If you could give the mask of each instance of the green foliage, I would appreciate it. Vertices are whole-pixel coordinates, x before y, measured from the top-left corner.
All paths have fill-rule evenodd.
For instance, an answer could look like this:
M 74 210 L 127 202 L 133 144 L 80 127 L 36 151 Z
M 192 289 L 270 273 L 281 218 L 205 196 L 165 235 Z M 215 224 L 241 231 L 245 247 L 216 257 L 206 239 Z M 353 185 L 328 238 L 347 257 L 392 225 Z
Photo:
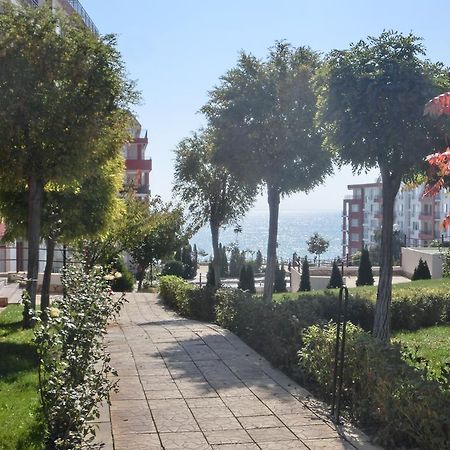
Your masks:
M 87 177 L 98 172 L 98 168 L 118 156 L 127 137 L 129 117 L 127 110 L 138 98 L 132 83 L 126 79 L 124 66 L 116 46 L 115 36 L 100 37 L 90 31 L 73 15 L 54 14 L 50 7 L 31 8 L 15 7 L 5 4 L 0 15 L 0 46 L 3 50 L 0 55 L 0 95 L 3 113 L 0 117 L 0 158 L 9 162 L 0 171 L 0 190 L 10 190 L 24 191 L 28 194 L 27 201 L 28 279 L 37 280 L 39 240 L 42 236 L 40 222 L 45 192 L 54 191 L 56 186 L 74 193 Z M 35 307 L 36 282 L 30 281 L 27 287 L 33 308 Z
M 94 433 L 94 425 L 88 421 L 99 416 L 98 403 L 108 399 L 109 393 L 116 383 L 110 378 L 114 371 L 109 364 L 109 355 L 105 354 L 102 339 L 106 334 L 107 323 L 118 314 L 124 299 L 113 295 L 102 271 L 87 273 L 78 268 L 69 267 L 64 276 L 63 281 L 66 294 L 65 298 L 56 298 L 53 302 L 53 306 L 47 311 L 48 321 L 40 323 L 35 330 L 35 342 L 39 358 L 39 386 L 46 426 L 46 449 L 65 449 L 80 448 L 88 433 Z
M 343 280 L 341 272 L 339 268 L 336 259 L 334 262 L 333 260 L 332 270 L 330 280 L 327 286 L 327 289 L 340 288 L 343 284 Z
M 303 260 L 302 264 L 301 277 L 300 282 L 299 291 L 311 291 L 309 264 L 307 259 L 306 256 Z
M 0 424 L 0 447 L 5 450 L 28 449 L 43 450 L 43 424 L 40 420 L 38 390 L 38 359 L 33 341 L 33 330 L 22 330 L 22 319 L 23 305 L 11 305 L 0 312 Z
M 246 262 L 241 268 L 239 279 L 238 288 L 244 291 L 247 291 L 251 293 L 256 293 L 255 287 L 255 283 L 253 269 L 252 265 Z
M 386 231 L 382 240 L 380 252 L 380 265 L 385 268 L 380 274 L 377 311 L 373 334 L 387 342 L 390 336 L 389 321 L 389 310 L 392 275 L 393 240 L 392 231 L 395 198 L 403 181 L 407 181 L 423 168 L 423 160 L 430 150 L 442 148 L 445 144 L 442 122 L 434 122 L 423 114 L 424 105 L 432 97 L 450 89 L 450 81 L 447 75 L 447 69 L 441 64 L 432 64 L 423 58 L 425 51 L 420 39 L 411 34 L 407 35 L 392 31 L 384 31 L 380 36 L 358 41 L 347 50 L 334 50 L 328 56 L 322 76 L 318 81 L 319 97 L 318 121 L 324 133 L 326 147 L 335 153 L 340 163 L 351 164 L 356 173 L 376 167 L 380 170 L 383 188 L 383 218 L 382 229 Z
M 184 267 L 183 276 L 184 279 L 194 279 L 197 273 L 197 268 L 195 260 L 192 252 L 192 248 L 190 244 L 189 244 L 182 247 L 181 252 L 181 261 Z
M 184 273 L 184 269 L 183 264 L 179 261 L 172 260 L 165 263 L 161 273 L 163 275 L 173 275 L 182 278 Z
M 134 288 L 135 280 L 133 275 L 128 268 L 124 262 L 123 258 L 117 258 L 115 262 L 111 265 L 113 271 L 112 275 L 114 278 L 111 283 L 111 289 L 115 292 L 132 292 Z
M 412 281 L 419 280 L 424 280 L 431 279 L 431 275 L 428 266 L 427 262 L 422 260 L 420 257 L 418 265 L 415 269 L 411 279 Z
M 228 264 L 228 260 L 227 256 L 226 247 L 221 244 L 219 244 L 220 264 L 221 277 L 224 277 L 228 275 L 229 268 Z
M 215 286 L 216 282 L 214 269 L 212 263 L 209 263 L 208 265 L 207 280 L 206 285 L 210 287 Z
M 376 432 L 377 442 L 389 449 L 417 448 L 428 450 L 439 448 L 447 448 L 450 441 L 450 390 L 443 390 L 441 385 L 436 381 L 428 380 L 426 370 L 411 367 L 405 362 L 400 346 L 384 344 L 367 333 L 349 323 L 346 341 L 346 357 L 343 384 L 343 401 L 354 418 L 364 426 L 368 426 Z M 325 327 L 314 325 L 308 328 L 303 335 L 304 346 L 299 353 L 301 367 L 318 385 L 325 396 L 330 396 L 334 362 L 334 344 L 337 327 L 331 323 Z
M 270 50 L 266 60 L 261 60 L 252 55 L 242 52 L 236 66 L 221 77 L 221 83 L 210 92 L 210 101 L 201 109 L 207 116 L 211 125 L 215 130 L 215 160 L 249 186 L 266 186 L 271 217 L 277 218 L 281 196 L 300 191 L 307 192 L 320 183 L 331 170 L 330 154 L 322 149 L 321 135 L 315 125 L 316 97 L 312 84 L 312 79 L 320 64 L 319 55 L 306 47 L 294 48 L 284 42 L 277 42 Z M 264 297 L 271 301 L 276 261 L 276 249 L 277 235 L 276 220 L 271 220 L 269 227 L 267 263 L 265 275 Z
M 329 246 L 329 241 L 324 238 L 320 236 L 316 231 L 309 239 L 306 243 L 308 247 L 308 252 L 317 255 L 319 258 L 319 266 L 320 264 L 320 255 L 324 253 L 325 253 Z
M 242 266 L 245 264 L 245 256 L 244 252 L 241 252 L 237 246 L 233 246 L 231 249 L 230 259 L 229 266 L 229 276 L 234 278 L 239 277 Z
M 254 270 L 257 274 L 261 270 L 263 262 L 263 257 L 261 251 L 258 249 L 256 253 L 256 256 L 254 266 Z
M 274 291 L 276 293 L 283 292 L 287 292 L 286 281 L 285 276 L 286 278 L 286 274 L 283 263 L 280 267 L 277 263 L 275 272 Z
M 450 278 L 450 248 L 445 254 L 443 258 L 443 277 L 446 278 Z
M 356 282 L 356 286 L 369 286 L 374 285 L 375 281 L 373 277 L 372 266 L 370 259 L 369 252 L 366 248 L 361 248 L 361 257 L 359 262 L 358 275 Z
M 180 278 L 175 276 L 162 276 L 160 279 L 160 296 L 167 305 L 186 317 L 189 317 L 197 320 L 214 321 L 215 288 L 211 285 L 200 289 Z

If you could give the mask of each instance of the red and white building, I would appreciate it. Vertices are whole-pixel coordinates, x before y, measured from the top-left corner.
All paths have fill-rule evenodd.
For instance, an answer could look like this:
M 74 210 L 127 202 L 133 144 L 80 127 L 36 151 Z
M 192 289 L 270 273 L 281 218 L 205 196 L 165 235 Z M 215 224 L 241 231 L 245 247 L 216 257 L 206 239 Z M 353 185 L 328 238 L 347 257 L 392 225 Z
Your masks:
M 131 141 L 124 146 L 123 153 L 126 169 L 124 183 L 127 186 L 131 186 L 135 189 L 138 196 L 146 196 L 150 194 L 149 183 L 149 179 L 152 168 L 152 161 L 150 158 L 146 158 L 145 153 L 148 143 L 147 131 L 143 136 L 141 124 L 133 117 L 133 124 L 130 130 L 130 133 L 132 137 Z

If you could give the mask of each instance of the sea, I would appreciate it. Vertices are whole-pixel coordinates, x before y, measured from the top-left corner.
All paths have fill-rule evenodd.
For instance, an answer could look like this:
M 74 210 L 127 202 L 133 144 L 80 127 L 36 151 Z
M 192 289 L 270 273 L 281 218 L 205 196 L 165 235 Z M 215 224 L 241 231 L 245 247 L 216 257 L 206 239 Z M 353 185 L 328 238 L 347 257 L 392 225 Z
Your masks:
M 342 255 L 342 211 L 330 211 L 320 212 L 287 210 L 289 211 L 280 211 L 279 217 L 277 254 L 280 261 L 289 261 L 295 251 L 301 257 L 307 255 L 311 260 L 313 255 L 308 254 L 306 241 L 316 232 L 330 242 L 327 251 L 321 255 L 321 260 L 331 260 Z M 235 232 L 236 224 L 221 229 L 219 233 L 219 241 L 226 246 L 237 244 L 240 249 L 247 252 L 247 258 L 251 259 L 259 249 L 265 258 L 267 250 L 269 215 L 268 211 L 252 210 L 243 218 L 237 222 L 241 228 L 242 232 Z M 192 245 L 196 244 L 198 251 L 202 250 L 206 255 L 199 260 L 209 260 L 212 255 L 211 233 L 209 227 L 205 226 L 197 232 L 190 241 Z

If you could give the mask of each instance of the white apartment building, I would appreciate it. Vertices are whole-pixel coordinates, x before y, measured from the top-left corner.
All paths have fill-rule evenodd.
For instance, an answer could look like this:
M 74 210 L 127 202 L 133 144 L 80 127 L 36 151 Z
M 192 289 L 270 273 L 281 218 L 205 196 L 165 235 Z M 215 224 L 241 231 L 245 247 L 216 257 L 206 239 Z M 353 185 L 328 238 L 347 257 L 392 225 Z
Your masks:
M 450 197 L 448 193 L 442 190 L 434 197 L 423 198 L 424 185 L 411 189 L 402 186 L 396 198 L 394 209 L 394 229 L 399 231 L 406 245 L 415 247 L 426 246 L 433 240 L 450 240 L 450 231 L 443 230 L 440 225 L 450 209 Z M 374 183 L 349 185 L 348 188 L 353 194 L 345 198 L 343 202 L 343 257 L 345 258 L 359 251 L 363 245 L 370 247 L 376 244 L 375 234 L 381 230 L 382 220 L 382 184 L 380 180 Z

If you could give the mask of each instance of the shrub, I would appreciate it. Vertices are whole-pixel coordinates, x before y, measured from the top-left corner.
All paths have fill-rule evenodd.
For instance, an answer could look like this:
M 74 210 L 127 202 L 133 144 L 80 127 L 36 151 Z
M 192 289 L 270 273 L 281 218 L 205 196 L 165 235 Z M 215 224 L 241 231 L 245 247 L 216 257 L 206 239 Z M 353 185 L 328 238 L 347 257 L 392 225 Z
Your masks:
M 62 279 L 66 293 L 65 298 L 57 297 L 46 311 L 47 321 L 42 323 L 37 316 L 38 325 L 35 330 L 35 341 L 39 358 L 39 386 L 42 402 L 42 409 L 46 427 L 46 448 L 59 450 L 75 448 L 81 448 L 88 433 L 95 434 L 94 425 L 89 421 L 99 416 L 98 402 L 108 400 L 109 391 L 116 386 L 110 375 L 115 372 L 109 365 L 109 355 L 105 354 L 102 339 L 105 334 L 108 321 L 118 313 L 123 302 L 123 297 L 113 296 L 107 281 L 101 271 L 86 273 L 79 268 L 69 267 Z
M 256 292 L 255 287 L 255 283 L 254 279 L 253 268 L 251 264 L 244 264 L 241 269 L 240 274 L 238 286 L 238 288 L 245 291 L 249 291 L 250 293 L 254 293 Z
M 311 291 L 310 277 L 309 268 L 309 264 L 307 258 L 305 257 L 302 263 L 302 267 L 299 291 Z
M 427 262 L 422 260 L 420 257 L 418 265 L 415 269 L 411 279 L 413 281 L 418 280 L 422 280 L 431 279 L 431 275 L 428 266 Z
M 134 288 L 135 280 L 133 275 L 128 268 L 121 257 L 116 262 L 112 265 L 114 278 L 111 283 L 111 289 L 115 292 L 132 292 Z M 121 276 L 115 276 L 116 274 Z
M 356 282 L 356 286 L 374 285 L 374 281 L 372 269 L 372 266 L 369 255 L 369 251 L 364 247 L 361 251 L 361 256 L 359 264 L 358 272 L 358 276 Z
M 330 280 L 327 286 L 327 289 L 340 288 L 343 284 L 343 280 L 341 272 L 336 261 L 333 261 L 332 270 Z
M 213 265 L 212 263 L 209 263 L 208 266 L 207 278 L 206 285 L 210 287 L 215 286 L 215 275 Z
M 281 268 L 277 263 L 275 270 L 274 288 L 274 292 L 278 293 L 283 292 L 287 292 L 286 282 L 285 278 L 286 274 L 284 267 L 284 265 L 281 265 Z
M 346 354 L 343 384 L 343 400 L 352 416 L 364 426 L 368 426 L 375 430 L 378 442 L 389 449 L 417 448 L 428 450 L 450 447 L 450 391 L 443 391 L 441 385 L 435 381 L 427 380 L 426 371 L 413 368 L 405 362 L 399 345 L 385 345 L 349 322 L 346 343 Z M 304 348 L 299 352 L 301 369 L 316 382 L 326 396 L 330 397 L 334 362 L 334 341 L 337 327 L 331 323 L 325 327 L 313 326 L 308 328 L 303 335 Z
M 171 275 L 181 277 L 179 278 L 183 277 L 184 272 L 184 268 L 182 262 L 180 261 L 173 260 L 171 261 L 166 262 L 162 270 L 161 274 L 165 276 L 167 275 Z
M 183 316 L 199 320 L 210 321 L 214 321 L 215 292 L 215 288 L 207 286 L 201 289 L 196 287 L 177 276 L 162 276 L 160 279 L 160 296 L 166 305 L 174 309 Z

